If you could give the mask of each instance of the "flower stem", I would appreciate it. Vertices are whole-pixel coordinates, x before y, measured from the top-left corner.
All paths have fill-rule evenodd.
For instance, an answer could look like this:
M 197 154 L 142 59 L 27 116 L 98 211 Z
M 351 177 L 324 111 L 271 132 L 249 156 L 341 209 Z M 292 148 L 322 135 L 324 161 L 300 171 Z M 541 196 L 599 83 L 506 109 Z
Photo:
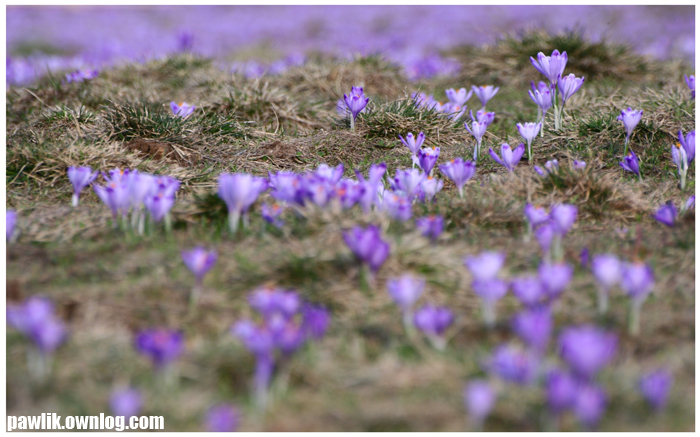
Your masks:
M 268 390 L 274 367 L 274 363 L 270 354 L 262 354 L 257 357 L 254 379 L 253 395 L 256 408 L 261 412 L 265 410 L 268 402 Z
M 233 210 L 229 212 L 229 228 L 232 235 L 235 235 L 237 231 L 239 222 L 240 220 L 240 212 L 236 210 Z
M 485 325 L 488 329 L 492 329 L 495 325 L 496 317 L 494 303 L 484 300 L 482 302 L 482 312 L 483 318 Z
M 602 287 L 598 287 L 598 311 L 599 315 L 603 315 L 607 312 L 608 308 L 608 292 Z
M 354 131 L 355 129 L 355 118 L 351 116 L 350 118 L 351 130 Z
M 636 336 L 640 333 L 640 316 L 643 300 L 638 298 L 633 298 L 631 301 L 630 306 L 628 322 L 628 330 L 631 336 Z

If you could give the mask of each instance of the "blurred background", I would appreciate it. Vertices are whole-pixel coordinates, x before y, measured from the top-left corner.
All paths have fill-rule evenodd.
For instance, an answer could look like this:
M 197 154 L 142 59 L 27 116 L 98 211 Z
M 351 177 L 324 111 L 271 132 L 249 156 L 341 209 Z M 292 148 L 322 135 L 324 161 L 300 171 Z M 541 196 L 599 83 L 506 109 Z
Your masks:
M 188 51 L 216 59 L 221 68 L 253 76 L 278 73 L 291 66 L 303 63 L 306 57 L 315 54 L 350 57 L 356 54 L 380 53 L 404 67 L 410 79 L 442 74 L 448 75 L 457 68 L 449 56 L 449 50 L 458 46 L 490 44 L 505 36 L 540 28 L 552 33 L 573 29 L 581 31 L 591 41 L 606 40 L 631 46 L 636 52 L 659 59 L 681 59 L 694 63 L 695 47 L 694 22 L 694 6 L 49 6 L 7 6 L 7 83 L 19 85 L 28 84 L 50 71 L 103 67 L 126 61 L 144 61 L 177 52 Z

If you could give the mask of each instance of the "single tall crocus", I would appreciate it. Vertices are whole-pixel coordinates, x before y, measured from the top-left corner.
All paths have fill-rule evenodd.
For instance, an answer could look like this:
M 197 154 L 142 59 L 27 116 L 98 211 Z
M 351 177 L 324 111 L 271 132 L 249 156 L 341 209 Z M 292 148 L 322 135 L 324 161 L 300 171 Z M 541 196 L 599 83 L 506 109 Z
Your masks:
M 375 225 L 371 225 L 366 228 L 356 226 L 343 234 L 344 241 L 358 259 L 369 268 L 371 273 L 375 273 L 388 257 L 390 250 L 389 244 L 382 239 L 379 228 Z
M 534 381 L 539 365 L 539 358 L 533 353 L 515 346 L 503 344 L 497 347 L 493 354 L 486 364 L 487 369 L 494 373 L 505 381 L 523 385 L 527 385 Z
M 584 381 L 590 380 L 615 357 L 617 346 L 617 336 L 592 325 L 582 325 L 584 326 L 566 328 L 559 336 L 558 345 L 560 354 L 578 378 Z
M 642 178 L 638 159 L 635 153 L 630 149 L 628 155 L 622 159 L 624 160 L 619 163 L 624 170 L 631 172 L 637 175 L 641 182 Z
M 474 136 L 476 141 L 476 145 L 474 149 L 474 154 L 473 159 L 475 163 L 478 163 L 478 159 L 480 154 L 480 149 L 483 137 L 487 129 L 489 124 L 485 121 L 479 122 L 473 120 L 471 130 L 467 122 L 465 122 L 464 126 L 467 131 Z
M 217 259 L 217 254 L 215 250 L 209 251 L 201 247 L 195 247 L 194 249 L 182 252 L 182 257 L 183 261 L 187 267 L 195 276 L 195 283 L 190 296 L 191 305 L 195 305 L 198 298 L 202 291 L 203 279 L 206 274 L 214 265 Z
M 530 309 L 534 309 L 540 307 L 546 298 L 545 290 L 539 278 L 533 275 L 525 275 L 511 279 L 511 287 L 514 295 L 524 306 Z
M 625 293 L 631 297 L 629 319 L 629 332 L 633 335 L 638 335 L 640 328 L 640 321 L 641 307 L 649 294 L 655 285 L 653 271 L 649 265 L 641 262 L 627 263 L 623 268 L 620 286 Z
M 691 95 L 694 100 L 695 94 L 695 79 L 694 75 L 690 75 L 690 76 L 685 75 L 685 80 L 687 84 L 687 85 L 691 91 Z
M 114 416 L 124 416 L 127 420 L 131 417 L 139 415 L 143 402 L 142 396 L 139 390 L 127 387 L 116 389 L 111 393 L 109 402 L 111 410 Z
M 443 231 L 444 227 L 444 220 L 442 216 L 436 215 L 428 215 L 430 216 L 421 217 L 416 220 L 416 227 L 421 233 L 425 237 L 430 239 L 433 243 L 437 241 L 438 238 Z
M 409 132 L 405 139 L 399 135 L 401 142 L 407 147 L 408 147 L 412 154 L 412 157 L 415 157 L 419 150 L 420 150 L 425 139 L 425 136 L 423 132 L 421 132 L 416 136 Z M 415 167 L 415 161 L 414 164 Z
M 498 163 L 504 166 L 509 172 L 513 171 L 515 167 L 521 159 L 525 151 L 525 147 L 522 143 L 513 150 L 510 145 L 504 142 L 501 146 L 501 158 L 494 152 L 492 148 L 489 148 L 489 153 L 492 158 Z
M 673 383 L 673 377 L 671 373 L 665 369 L 658 369 L 642 376 L 639 381 L 639 390 L 646 400 L 657 412 L 661 411 L 665 408 L 668 398 L 669 392 Z
M 241 216 L 244 216 L 244 225 L 247 214 L 250 207 L 267 187 L 267 183 L 265 179 L 247 174 L 239 173 L 233 174 L 221 173 L 218 180 L 218 185 L 217 194 L 227 204 L 229 216 L 229 225 L 231 233 L 236 233 Z
M 473 177 L 476 170 L 476 166 L 473 161 L 465 161 L 460 158 L 456 158 L 447 163 L 438 166 L 441 172 L 457 186 L 459 192 L 460 198 L 463 198 L 463 188 L 467 181 Z
M 620 115 L 616 118 L 622 122 L 626 131 L 625 148 L 623 155 L 627 155 L 629 141 L 632 133 L 635 128 L 642 118 L 643 110 L 633 110 L 630 106 L 626 110 L 622 110 Z
M 551 56 L 545 56 L 542 52 L 538 53 L 536 61 L 533 57 L 530 58 L 533 66 L 549 80 L 552 93 L 552 104 L 554 108 L 555 118 L 555 129 L 557 130 L 561 129 L 561 123 L 560 110 L 558 106 L 557 95 L 557 86 L 565 68 L 569 57 L 565 51 L 560 54 L 558 50 L 554 50 Z
M 538 275 L 544 291 L 550 302 L 558 298 L 566 288 L 570 282 L 573 276 L 573 268 L 571 265 L 562 263 L 551 263 L 543 262 L 538 269 Z
M 135 342 L 135 346 L 138 352 L 150 359 L 156 370 L 165 371 L 173 362 L 179 358 L 184 349 L 184 335 L 182 331 L 178 331 L 165 329 L 150 329 L 140 332 L 137 336 Z
M 529 203 L 528 202 L 524 208 L 524 214 L 527 220 L 528 224 L 528 240 L 529 238 L 529 234 L 531 234 L 535 228 L 549 220 L 549 214 L 541 207 L 536 207 Z
M 35 348 L 30 349 L 27 355 L 28 370 L 31 377 L 37 380 L 42 380 L 48 375 L 51 365 L 51 356 L 60 345 L 64 343 L 67 337 L 65 325 L 56 315 L 54 306 L 51 301 L 46 298 L 34 296 L 29 298 L 20 305 L 8 304 L 6 313 L 7 323 L 32 340 Z
M 17 215 L 16 211 L 8 209 L 6 211 L 6 241 L 10 242 L 14 234 L 14 230 L 16 225 Z
M 532 146 L 532 142 L 539 132 L 542 126 L 542 123 L 523 123 L 525 124 L 518 123 L 516 126 L 520 134 L 527 143 L 527 149 L 528 161 L 531 163 L 533 159 Z
M 685 150 L 688 160 L 688 164 L 692 163 L 694 159 L 695 153 L 695 131 L 690 131 L 684 138 L 682 131 L 683 130 L 679 130 L 678 138 L 681 145 Z
M 543 355 L 547 348 L 553 326 L 551 311 L 548 307 L 544 306 L 523 311 L 517 314 L 512 321 L 513 332 L 535 351 Z
M 87 167 L 69 167 L 67 171 L 68 177 L 73 186 L 74 191 L 72 198 L 72 203 L 73 207 L 77 207 L 79 203 L 79 196 L 82 190 L 93 182 L 98 175 L 98 171 L 93 172 L 91 168 L 86 166 Z
M 594 276 L 597 283 L 598 297 L 598 308 L 599 314 L 606 314 L 608 307 L 608 296 L 612 288 L 620 282 L 622 274 L 622 265 L 620 261 L 615 255 L 609 254 L 598 254 L 593 256 L 591 267 Z
M 607 404 L 607 396 L 602 388 L 593 384 L 581 384 L 577 391 L 573 406 L 573 410 L 579 421 L 586 429 L 590 430 L 595 429 L 605 411 Z
M 503 265 L 505 260 L 505 254 L 500 252 L 484 252 L 476 256 L 465 257 L 464 262 L 465 266 L 469 269 L 473 278 L 471 285 L 474 291 L 482 300 L 482 313 L 485 325 L 490 328 L 495 324 L 495 303 L 507 293 L 508 285 L 505 281 L 496 278 Z
M 490 99 L 494 97 L 497 92 L 499 91 L 499 87 L 495 87 L 491 85 L 485 85 L 478 87 L 472 85 L 472 90 L 480 100 L 482 104 L 482 109 L 486 110 L 485 109 L 487 103 Z
M 413 316 L 413 307 L 423 292 L 425 285 L 425 279 L 411 274 L 405 274 L 400 277 L 390 279 L 387 284 L 389 294 L 394 301 L 401 310 L 403 315 L 403 321 L 404 327 L 407 333 L 411 331 Z
M 486 418 L 490 413 L 494 405 L 496 398 L 496 394 L 494 390 L 488 382 L 484 380 L 473 380 L 468 383 L 465 388 L 463 393 L 465 406 L 466 406 L 469 418 L 476 430 L 483 430 L 483 425 Z
M 354 86 L 351 89 L 350 95 L 344 94 L 344 100 L 347 106 L 351 113 L 351 130 L 354 131 L 355 121 L 358 114 L 367 106 L 369 99 L 364 94 L 363 88 Z
M 675 221 L 678 215 L 677 209 L 671 200 L 667 202 L 667 203 L 658 208 L 658 210 L 651 216 L 656 220 L 661 223 L 669 227 L 673 227 L 675 225 Z
M 457 90 L 450 88 L 451 89 L 446 89 L 445 93 L 449 101 L 454 105 L 459 107 L 463 107 L 467 101 L 472 97 L 472 91 L 467 92 L 466 88 L 461 88 Z
M 538 106 L 538 117 L 540 117 L 540 122 L 542 127 L 540 130 L 540 136 L 543 137 L 544 125 L 545 117 L 547 112 L 552 106 L 552 93 L 549 87 L 548 88 L 545 83 L 545 88 L 540 88 L 539 90 L 529 91 L 528 92 L 531 98 Z M 542 81 L 540 84 L 544 84 Z
M 417 154 L 413 159 L 414 163 L 418 164 L 419 166 L 424 172 L 426 176 L 430 176 L 440 154 L 440 148 L 438 147 L 426 148 L 422 148 L 418 150 Z
M 208 432 L 234 432 L 237 430 L 240 420 L 240 416 L 238 411 L 234 406 L 227 404 L 219 404 L 212 407 L 207 411 L 204 422 L 205 422 L 205 427 Z
M 432 346 L 441 351 L 446 349 L 447 341 L 444 335 L 445 332 L 453 322 L 454 318 L 451 310 L 446 307 L 438 307 L 430 305 L 426 305 L 415 313 L 414 320 L 414 325 L 425 334 Z
M 173 114 L 179 117 L 186 118 L 193 113 L 196 107 L 195 105 L 190 105 L 185 102 L 177 103 L 173 101 L 169 104 L 173 113 Z
M 689 162 L 687 154 L 685 150 L 679 142 L 671 147 L 671 153 L 673 162 L 677 166 L 680 179 L 681 190 L 685 190 L 687 171 L 688 173 Z
M 585 77 L 577 78 L 573 73 L 566 76 L 563 76 L 559 78 L 557 86 L 562 100 L 558 116 L 560 125 L 563 118 L 563 114 L 566 101 L 581 88 L 585 80 Z

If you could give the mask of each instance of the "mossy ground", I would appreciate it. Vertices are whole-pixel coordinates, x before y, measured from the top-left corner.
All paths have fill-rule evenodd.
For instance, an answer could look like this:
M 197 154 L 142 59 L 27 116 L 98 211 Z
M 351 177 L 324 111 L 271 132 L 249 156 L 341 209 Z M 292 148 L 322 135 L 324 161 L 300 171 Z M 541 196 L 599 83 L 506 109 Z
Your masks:
M 575 276 L 556 315 L 556 332 L 571 324 L 597 323 L 620 334 L 620 347 L 615 362 L 600 375 L 611 402 L 600 429 L 608 431 L 694 431 L 695 342 L 694 213 L 689 213 L 671 230 L 652 220 L 651 213 L 669 199 L 680 205 L 695 189 L 694 165 L 685 192 L 681 192 L 669 149 L 679 129 L 694 130 L 695 103 L 682 78 L 688 67 L 680 63 L 657 63 L 610 44 L 588 44 L 571 34 L 555 37 L 532 32 L 485 48 L 466 47 L 452 51 L 464 65 L 457 78 L 409 82 L 397 68 L 376 57 L 342 61 L 318 57 L 281 75 L 250 79 L 222 72 L 209 61 L 187 55 L 102 71 L 97 80 L 69 85 L 50 77 L 29 88 L 10 88 L 7 93 L 7 207 L 18 210 L 19 239 L 7 251 L 8 303 L 39 294 L 51 297 L 70 329 L 70 340 L 56 353 L 52 378 L 44 384 L 29 384 L 25 364 L 26 340 L 10 329 L 7 338 L 7 414 L 93 415 L 108 411 L 107 398 L 113 385 L 130 382 L 145 393 L 144 415 L 165 415 L 166 430 L 199 430 L 204 411 L 214 402 L 233 402 L 243 409 L 243 430 L 294 431 L 461 431 L 466 425 L 461 389 L 469 378 L 485 375 L 480 364 L 496 344 L 514 339 L 507 322 L 519 307 L 511 295 L 498 304 L 499 324 L 492 332 L 484 330 L 462 257 L 487 250 L 505 250 L 509 275 L 534 271 L 539 263 L 539 247 L 526 239 L 522 210 L 526 201 L 545 206 L 564 201 L 579 205 L 578 223 L 565 241 L 566 261 L 576 266 Z M 310 212 L 305 219 L 287 212 L 284 232 L 264 225 L 256 203 L 249 228 L 235 237 L 227 233 L 219 202 L 212 198 L 219 172 L 306 171 L 321 163 L 345 165 L 346 177 L 384 160 L 392 176 L 398 167 L 410 167 L 410 155 L 396 135 L 426 131 L 429 144 L 441 146 L 440 161 L 471 156 L 472 139 L 462 126 L 406 104 L 408 96 L 420 88 L 444 101 L 443 89 L 490 83 L 502 87 L 488 108 L 496 113 L 477 172 L 461 200 L 448 180 L 435 205 L 415 205 L 414 217 L 436 212 L 445 215 L 448 230 L 434 246 L 418 235 L 412 222 L 403 224 L 355 210 L 341 214 Z M 227 331 L 233 322 L 249 315 L 246 293 L 265 282 L 296 288 L 305 299 L 330 307 L 334 318 L 327 338 L 297 354 L 273 385 L 273 404 L 265 417 L 256 416 L 248 396 L 254 360 Z M 103 170 L 118 166 L 177 177 L 182 183 L 173 213 L 175 225 L 171 235 L 158 228 L 145 237 L 111 229 L 109 212 L 87 188 L 77 209 L 70 208 L 71 188 L 65 173 L 69 165 L 87 165 Z M 527 94 L 531 80 L 540 80 L 528 58 L 555 48 L 569 51 L 568 71 L 586 75 L 586 85 L 568 102 L 564 130 L 555 133 L 549 125 L 534 146 L 536 165 L 556 157 L 564 169 L 556 176 L 541 179 L 524 160 L 511 175 L 491 161 L 485 151 L 504 142 L 519 143 L 515 122 L 535 121 L 536 107 Z M 625 331 L 627 299 L 618 292 L 612 298 L 609 316 L 597 318 L 593 276 L 579 264 L 582 248 L 650 262 L 658 283 L 643 309 L 641 336 L 631 338 Z M 447 351 L 439 353 L 403 335 L 399 313 L 385 292 L 387 279 L 409 270 L 427 277 L 426 301 L 449 305 L 458 316 Z M 133 348 L 134 332 L 154 325 L 184 329 L 187 343 L 176 386 L 165 385 Z M 359 267 L 342 241 L 342 231 L 356 224 L 381 223 L 391 245 L 391 257 L 378 273 L 375 289 L 360 288 Z M 508 387 L 502 391 L 486 430 L 538 431 L 544 406 L 539 388 Z M 200 243 L 216 249 L 220 258 L 205 282 L 205 293 L 195 314 L 188 312 L 187 295 L 193 279 L 180 260 L 180 251 Z M 667 413 L 652 415 L 635 390 L 640 374 L 662 365 L 671 368 L 675 379 Z M 642 183 L 619 168 L 625 134 L 616 116 L 627 105 L 645 110 L 630 143 L 644 165 Z M 350 132 L 335 112 L 336 100 L 353 85 L 363 85 L 373 108 L 359 118 L 356 132 Z M 197 104 L 194 115 L 185 121 L 168 116 L 171 99 Z M 160 153 L 133 146 L 133 141 L 161 143 Z M 570 171 L 573 158 L 588 162 L 586 171 Z M 562 422 L 563 430 L 578 429 L 572 416 Z

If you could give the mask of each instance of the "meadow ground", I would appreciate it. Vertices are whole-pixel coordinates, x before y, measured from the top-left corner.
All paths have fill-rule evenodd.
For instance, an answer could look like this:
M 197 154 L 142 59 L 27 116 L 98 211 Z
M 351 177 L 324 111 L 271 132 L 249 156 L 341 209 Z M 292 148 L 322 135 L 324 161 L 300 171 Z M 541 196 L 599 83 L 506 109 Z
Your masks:
M 666 200 L 681 205 L 695 190 L 694 166 L 682 193 L 670 152 L 679 130 L 694 130 L 695 104 L 682 76 L 693 72 L 682 62 L 653 62 L 612 44 L 585 42 L 574 35 L 554 36 L 533 33 L 483 48 L 463 47 L 450 51 L 463 64 L 458 76 L 409 83 L 398 68 L 375 56 L 342 61 L 319 56 L 280 75 L 249 79 L 219 71 L 209 60 L 183 55 L 101 71 L 96 80 L 67 84 L 51 76 L 28 88 L 10 87 L 7 92 L 7 207 L 17 210 L 19 237 L 7 250 L 7 304 L 35 295 L 50 296 L 70 330 L 70 339 L 55 353 L 52 377 L 44 383 L 28 383 L 25 359 L 28 342 L 13 329 L 7 333 L 7 414 L 95 415 L 108 411 L 107 401 L 113 385 L 128 382 L 144 391 L 144 415 L 165 415 L 166 430 L 199 430 L 205 410 L 222 400 L 240 406 L 243 431 L 460 431 L 468 428 L 461 391 L 467 380 L 484 374 L 481 364 L 497 344 L 515 339 L 508 322 L 519 306 L 512 294 L 498 302 L 498 325 L 491 331 L 482 327 L 479 300 L 469 288 L 470 276 L 461 258 L 487 250 L 505 251 L 508 276 L 535 271 L 541 258 L 537 241 L 525 239 L 524 205 L 569 202 L 580 208 L 575 227 L 565 240 L 565 260 L 575 266 L 575 275 L 555 315 L 555 336 L 565 326 L 593 322 L 619 334 L 618 354 L 599 379 L 610 398 L 601 431 L 693 431 L 695 405 L 695 217 L 691 210 L 669 229 L 650 216 Z M 441 146 L 440 164 L 458 156 L 470 158 L 473 140 L 462 124 L 414 107 L 409 96 L 419 89 L 445 102 L 444 89 L 485 84 L 501 86 L 488 107 L 497 115 L 486 136 L 486 148 L 521 142 L 514 124 L 536 119 L 536 107 L 527 94 L 531 80 L 543 80 L 530 64 L 528 57 L 557 49 L 569 52 L 567 71 L 587 77 L 583 88 L 568 102 L 563 130 L 554 132 L 549 119 L 543 136 L 534 143 L 536 165 L 557 158 L 564 169 L 556 175 L 541 178 L 524 159 L 511 174 L 484 154 L 462 200 L 449 180 L 434 204 L 415 204 L 413 217 L 439 212 L 446 218 L 446 233 L 433 245 L 418 233 L 413 222 L 394 222 L 378 213 L 364 214 L 357 208 L 340 213 L 311 211 L 304 218 L 287 211 L 283 231 L 263 223 L 258 202 L 253 207 L 250 227 L 232 237 L 226 229 L 225 205 L 215 197 L 217 175 L 224 171 L 263 175 L 280 170 L 308 171 L 323 163 L 344 165 L 348 177 L 374 163 L 387 162 L 388 176 L 411 165 L 410 152 L 398 141 L 398 134 L 425 132 L 428 144 Z M 255 414 L 249 395 L 254 358 L 228 331 L 232 323 L 250 315 L 246 297 L 251 290 L 268 282 L 298 290 L 306 300 L 325 305 L 333 312 L 328 336 L 298 353 L 286 368 L 287 377 L 274 380 L 272 404 L 264 417 Z M 65 172 L 68 166 L 87 165 L 104 171 L 118 167 L 170 175 L 182 181 L 173 212 L 174 230 L 169 234 L 159 227 L 144 237 L 110 227 L 111 214 L 91 189 L 84 190 L 79 208 L 70 207 L 71 187 Z M 640 336 L 628 336 L 626 329 L 627 298 L 618 289 L 611 299 L 610 313 L 597 317 L 593 275 L 579 263 L 582 249 L 646 261 L 655 269 L 656 285 L 643 310 Z M 400 314 L 386 292 L 386 280 L 409 270 L 427 277 L 426 301 L 450 306 L 458 317 L 446 351 L 438 352 L 403 334 Z M 157 326 L 185 329 L 186 352 L 178 364 L 178 383 L 166 386 L 132 347 L 135 332 Z M 503 386 L 485 430 L 539 431 L 545 407 L 541 387 Z M 355 224 L 380 223 L 391 246 L 391 255 L 379 272 L 374 290 L 359 286 L 359 266 L 341 236 Z M 220 259 L 205 280 L 205 290 L 196 313 L 187 310 L 192 277 L 183 264 L 179 251 L 200 244 L 216 249 Z M 652 415 L 635 388 L 640 375 L 659 366 L 668 366 L 675 378 L 667 411 Z M 628 105 L 645 111 L 630 143 L 642 162 L 643 182 L 620 169 L 625 130 L 615 117 Z M 336 101 L 354 85 L 363 85 L 371 108 L 359 116 L 355 133 L 336 113 Z M 197 104 L 196 112 L 184 121 L 170 115 L 170 100 Z M 588 162 L 584 172 L 568 169 L 573 158 Z M 572 415 L 564 417 L 562 430 L 579 429 Z

